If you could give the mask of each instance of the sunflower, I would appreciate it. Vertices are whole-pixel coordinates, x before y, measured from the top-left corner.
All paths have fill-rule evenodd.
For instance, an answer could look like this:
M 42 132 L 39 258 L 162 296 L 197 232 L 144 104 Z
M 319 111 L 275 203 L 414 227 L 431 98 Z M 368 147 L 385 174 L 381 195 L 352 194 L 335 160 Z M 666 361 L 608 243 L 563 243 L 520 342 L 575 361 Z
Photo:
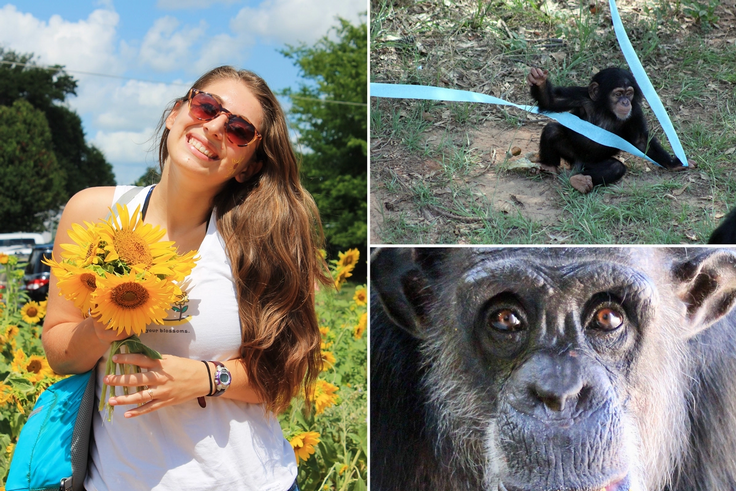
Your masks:
M 328 369 L 334 365 L 336 361 L 336 359 L 332 352 L 322 350 L 321 355 L 323 363 L 323 371 Z
M 315 392 L 314 395 L 317 415 L 322 413 L 327 408 L 335 404 L 337 400 L 337 395 L 334 393 L 339 390 L 339 387 L 319 379 L 316 382 Z
M 325 326 L 321 327 L 319 327 L 319 331 L 320 331 L 322 337 L 325 337 L 330 331 L 329 327 Z
M 156 275 L 169 275 L 174 274 L 172 268 L 175 264 L 176 252 L 173 241 L 160 241 L 165 234 L 165 230 L 143 222 L 140 213 L 140 207 L 136 207 L 131 217 L 126 206 L 117 204 L 118 216 L 114 215 L 100 224 L 100 235 L 105 244 L 106 255 L 104 259 L 106 263 L 118 260 L 137 272 L 148 271 Z
M 94 306 L 93 299 L 93 294 L 96 290 L 100 277 L 92 269 L 84 268 L 80 268 L 72 264 L 62 264 L 61 267 L 65 272 L 61 277 L 55 273 L 58 279 L 57 285 L 61 294 L 66 298 L 73 301 L 74 305 L 82 311 L 86 313 Z
M 4 343 L 10 343 L 11 349 L 15 350 L 17 346 L 17 342 L 16 337 L 19 334 L 20 330 L 17 325 L 8 325 L 5 330 L 4 335 L 5 340 Z
M 30 301 L 22 307 L 20 312 L 22 317 L 23 321 L 34 324 L 39 323 L 41 319 L 45 316 L 45 310 L 41 308 L 37 302 L 33 301 Z
M 315 453 L 314 447 L 319 443 L 320 434 L 316 432 L 304 432 L 291 438 L 290 443 L 295 453 L 298 465 L 300 461 L 305 461 L 309 459 L 311 455 Z
M 354 331 L 354 339 L 361 339 L 367 327 L 367 313 L 363 313 L 360 318 L 358 325 L 355 326 Z
M 359 249 L 350 249 L 344 253 L 338 253 L 339 258 L 337 264 L 339 268 L 348 268 L 351 270 L 354 268 L 359 258 L 360 254 Z
M 155 275 L 145 275 L 141 278 L 133 272 L 122 276 L 110 275 L 106 278 L 100 277 L 98 287 L 94 295 L 93 301 L 97 304 L 92 310 L 92 314 L 99 317 L 101 322 L 107 325 L 107 329 L 116 329 L 120 335 L 124 330 L 128 334 L 139 334 L 145 331 L 147 325 L 151 323 L 162 324 L 162 319 L 166 317 L 166 312 L 174 299 L 174 286 L 168 282 L 160 280 Z
M 18 373 L 22 373 L 25 365 L 26 360 L 26 356 L 22 348 L 20 348 L 15 351 L 14 356 L 13 362 L 11 364 L 11 371 Z
M 25 369 L 30 375 L 26 378 L 32 383 L 36 383 L 42 380 L 46 377 L 51 377 L 54 373 L 45 357 L 37 355 L 31 355 L 28 359 L 25 365 Z
M 173 264 L 172 269 L 174 274 L 170 280 L 180 283 L 184 281 L 186 277 L 190 274 L 200 257 L 195 257 L 198 251 L 191 251 L 183 255 L 176 257 L 176 262 Z
M 14 398 L 13 391 L 12 387 L 3 383 L 0 383 L 0 408 Z
M 4 335 L 8 341 L 14 337 L 19 334 L 20 330 L 18 326 L 14 325 L 8 325 L 5 330 Z
M 341 287 L 346 281 L 348 277 L 352 276 L 351 270 L 352 272 L 353 266 L 348 268 L 339 268 L 337 271 L 337 275 L 335 279 L 335 288 L 339 291 Z
M 3 252 L 0 252 L 0 264 L 8 264 L 8 260 L 10 256 L 9 256 Z
M 354 295 L 353 299 L 358 306 L 363 306 L 367 305 L 367 292 L 365 287 L 363 286 L 364 287 L 357 288 Z
M 104 252 L 100 246 L 100 239 L 99 228 L 95 225 L 85 221 L 86 229 L 77 223 L 73 223 L 71 228 L 68 232 L 69 237 L 74 241 L 74 244 L 61 244 L 61 248 L 65 251 L 61 253 L 62 258 L 76 265 L 82 267 L 92 264 L 98 264 L 100 261 L 98 255 Z

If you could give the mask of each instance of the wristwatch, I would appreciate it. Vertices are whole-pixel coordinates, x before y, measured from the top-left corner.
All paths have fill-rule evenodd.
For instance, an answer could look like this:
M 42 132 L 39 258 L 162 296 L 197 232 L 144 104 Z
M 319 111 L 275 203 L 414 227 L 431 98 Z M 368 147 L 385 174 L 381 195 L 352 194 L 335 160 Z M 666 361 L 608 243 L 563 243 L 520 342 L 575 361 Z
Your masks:
M 215 392 L 211 395 L 215 397 L 222 395 L 229 387 L 231 383 L 232 379 L 231 375 L 228 369 L 220 362 L 216 361 L 211 362 L 216 366 L 215 377 Z

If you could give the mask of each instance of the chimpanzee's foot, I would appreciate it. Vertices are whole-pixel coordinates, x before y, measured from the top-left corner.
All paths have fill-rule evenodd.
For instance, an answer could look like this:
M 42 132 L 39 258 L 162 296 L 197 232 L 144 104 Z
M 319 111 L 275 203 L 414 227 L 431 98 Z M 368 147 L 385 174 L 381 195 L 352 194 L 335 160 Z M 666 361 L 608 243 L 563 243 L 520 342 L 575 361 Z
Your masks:
M 593 184 L 591 176 L 586 175 L 582 174 L 577 174 L 570 177 L 570 184 L 577 190 L 583 194 L 589 193 L 593 188 Z

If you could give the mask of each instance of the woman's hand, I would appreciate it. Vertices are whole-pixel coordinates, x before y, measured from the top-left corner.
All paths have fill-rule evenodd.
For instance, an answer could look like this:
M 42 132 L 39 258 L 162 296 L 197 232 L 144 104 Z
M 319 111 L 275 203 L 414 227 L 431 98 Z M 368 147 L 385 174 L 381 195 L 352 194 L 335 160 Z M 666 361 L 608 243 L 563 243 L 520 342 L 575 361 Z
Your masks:
M 135 365 L 149 371 L 145 372 L 122 375 L 109 375 L 105 377 L 105 381 L 109 386 L 122 387 L 134 387 L 147 386 L 148 388 L 138 392 L 109 398 L 109 405 L 116 406 L 139 404 L 139 407 L 126 411 L 124 417 L 129 418 L 152 412 L 163 407 L 193 400 L 198 397 L 208 395 L 210 388 L 207 370 L 202 361 L 168 355 L 162 355 L 163 359 L 155 360 L 141 354 L 119 354 L 112 357 L 114 363 Z

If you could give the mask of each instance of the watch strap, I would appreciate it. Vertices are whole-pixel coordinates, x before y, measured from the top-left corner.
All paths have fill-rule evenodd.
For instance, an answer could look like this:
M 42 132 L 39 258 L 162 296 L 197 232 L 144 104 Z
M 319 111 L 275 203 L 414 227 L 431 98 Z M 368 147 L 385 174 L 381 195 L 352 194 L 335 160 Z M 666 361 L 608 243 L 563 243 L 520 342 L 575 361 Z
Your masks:
M 220 381 L 220 377 L 223 371 L 227 372 L 229 378 L 230 377 L 230 373 L 223 363 L 216 361 L 210 361 L 216 366 L 215 375 L 215 392 L 211 396 L 217 397 L 223 394 L 230 384 L 229 380 L 227 384 L 224 384 L 224 388 L 220 389 L 218 387 L 222 385 Z

